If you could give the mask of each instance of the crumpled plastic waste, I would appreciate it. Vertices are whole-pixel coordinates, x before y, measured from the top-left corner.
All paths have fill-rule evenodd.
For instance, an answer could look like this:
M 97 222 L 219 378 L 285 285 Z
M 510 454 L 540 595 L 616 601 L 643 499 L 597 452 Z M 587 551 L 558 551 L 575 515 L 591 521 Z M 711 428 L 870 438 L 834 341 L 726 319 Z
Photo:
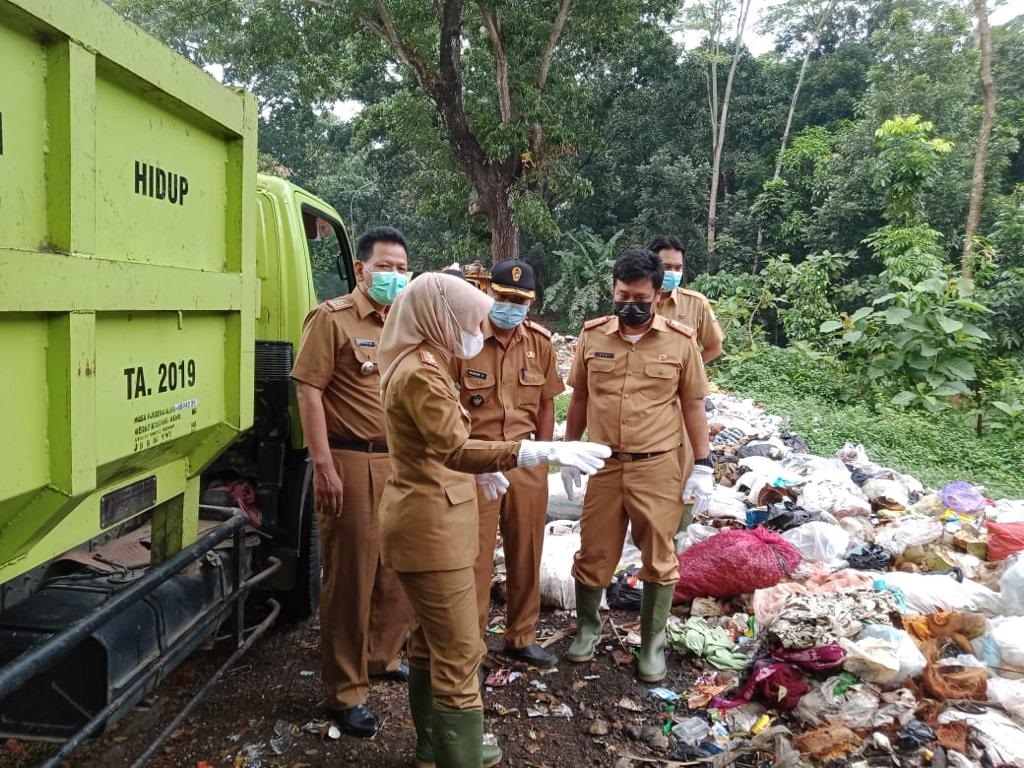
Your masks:
M 704 514 L 707 519 L 729 518 L 744 522 L 746 518 L 746 505 L 741 497 L 737 496 L 736 492 L 729 488 L 719 486 L 714 489 L 708 508 Z
M 676 554 L 678 555 L 698 543 L 718 534 L 721 530 L 713 526 L 696 523 L 691 523 L 685 530 L 675 536 L 675 540 Z
M 800 555 L 787 541 L 777 534 L 762 528 L 751 530 L 726 530 L 685 550 L 678 558 L 680 577 L 675 589 L 675 602 L 681 602 L 703 596 L 721 597 L 745 594 L 760 588 L 772 586 L 790 574 L 800 562 Z
M 669 621 L 666 627 L 666 639 L 673 649 L 681 653 L 690 653 L 706 659 L 718 669 L 741 670 L 751 661 L 749 656 L 735 651 L 736 645 L 724 628 L 710 626 L 704 618 L 691 616 L 684 622 Z
M 885 591 L 859 590 L 829 595 L 796 595 L 787 600 L 774 620 L 766 628 L 785 648 L 807 648 L 819 645 L 837 643 L 840 638 L 852 638 L 861 631 L 863 624 L 891 624 L 891 616 L 900 612 L 899 607 L 891 593 Z
M 877 477 L 866 480 L 861 487 L 862 491 L 874 507 L 895 510 L 906 509 L 910 504 L 908 490 L 900 481 Z
M 811 512 L 828 513 L 838 517 L 868 515 L 871 510 L 870 504 L 859 488 L 850 481 L 840 482 L 829 477 L 821 480 L 809 479 L 802 488 L 798 501 L 803 508 Z
M 998 615 L 1002 602 L 999 594 L 969 579 L 958 582 L 948 576 L 892 571 L 877 576 L 887 587 L 899 589 L 903 593 L 908 611 L 913 613 L 926 614 L 938 611 L 980 611 L 990 616 Z
M 843 664 L 844 669 L 867 681 L 886 687 L 898 687 L 908 680 L 921 674 L 926 667 L 926 660 L 909 634 L 892 626 L 878 625 L 869 625 L 864 627 L 854 640 L 843 638 L 838 642 L 846 654 Z
M 818 519 L 819 515 L 808 512 L 791 500 L 784 500 L 772 505 L 765 510 L 764 526 L 772 530 L 783 532 Z
M 1018 556 L 1000 578 L 1000 593 L 1003 603 L 1003 613 L 1010 615 L 1024 616 L 1024 556 Z
M 924 545 L 929 544 L 941 538 L 944 531 L 942 523 L 934 518 L 926 517 L 905 517 L 876 532 L 875 543 L 884 547 L 897 555 L 903 554 L 908 547 Z
M 918 720 L 911 720 L 896 735 L 897 743 L 904 748 L 912 748 L 924 746 L 936 740 L 936 734 L 934 730 L 925 723 Z
M 857 545 L 847 553 L 845 558 L 851 568 L 862 570 L 886 570 L 893 560 L 893 553 L 881 545 L 874 543 Z
M 995 561 L 1003 560 L 1011 555 L 1024 550 L 1024 523 L 1001 523 L 988 521 L 985 526 L 988 532 L 988 544 L 987 551 L 989 559 Z
M 850 684 L 856 678 L 848 673 L 831 677 L 802 698 L 795 712 L 796 716 L 802 721 L 813 726 L 820 726 L 830 722 L 841 723 L 851 728 L 861 729 L 874 727 L 880 706 L 880 692 L 876 687 L 866 684 Z
M 945 507 L 964 514 L 976 514 L 984 511 L 987 506 L 987 500 L 976 486 L 964 481 L 956 481 L 945 486 L 938 494 Z
M 1024 677 L 1024 616 L 995 617 L 990 621 L 988 632 L 974 640 L 972 648 L 976 655 L 989 666 L 995 669 L 1003 676 L 1016 678 Z
M 1024 679 L 1009 679 L 1001 677 L 990 677 L 987 684 L 988 700 L 999 705 L 1019 724 L 1024 725 Z
M 813 521 L 787 531 L 781 536 L 799 551 L 804 560 L 823 563 L 828 567 L 833 564 L 844 564 L 842 558 L 850 546 L 850 536 L 841 527 L 821 521 Z
M 781 440 L 791 451 L 799 453 L 810 453 L 810 448 L 806 441 L 799 435 L 795 433 L 783 432 L 779 436 Z
M 635 566 L 630 566 L 616 573 L 606 592 L 606 599 L 610 607 L 628 610 L 640 610 L 642 595 L 642 584 L 637 577 L 641 567 Z
M 755 442 L 753 441 L 740 447 L 737 451 L 737 456 L 742 459 L 756 456 L 775 459 L 782 458 L 787 451 L 785 447 L 777 444 L 773 441 Z
M 1024 765 L 1024 728 L 1002 713 L 992 710 L 974 712 L 952 707 L 938 716 L 939 723 L 948 723 L 963 722 L 971 729 L 972 739 L 980 743 L 988 759 L 995 765 L 1010 765 L 1017 766 Z

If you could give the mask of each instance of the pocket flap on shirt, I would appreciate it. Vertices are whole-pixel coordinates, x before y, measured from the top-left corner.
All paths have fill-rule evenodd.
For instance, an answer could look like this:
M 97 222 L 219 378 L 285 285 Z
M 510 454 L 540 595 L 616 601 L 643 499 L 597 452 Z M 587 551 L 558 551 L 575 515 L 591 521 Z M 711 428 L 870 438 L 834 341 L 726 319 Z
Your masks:
M 519 381 L 521 385 L 532 386 L 541 386 L 545 381 L 545 377 L 543 373 L 534 371 L 529 371 L 524 369 L 520 371 Z
M 474 500 L 477 496 L 475 482 L 469 481 L 446 486 L 444 490 L 450 505 L 454 506 Z
M 678 375 L 678 368 L 670 364 L 660 363 L 654 363 L 645 365 L 645 375 L 652 377 L 665 379 L 674 378 Z
M 603 359 L 594 357 L 589 359 L 587 362 L 587 369 L 592 371 L 603 372 L 610 372 L 614 370 L 615 366 L 615 361 L 611 359 Z

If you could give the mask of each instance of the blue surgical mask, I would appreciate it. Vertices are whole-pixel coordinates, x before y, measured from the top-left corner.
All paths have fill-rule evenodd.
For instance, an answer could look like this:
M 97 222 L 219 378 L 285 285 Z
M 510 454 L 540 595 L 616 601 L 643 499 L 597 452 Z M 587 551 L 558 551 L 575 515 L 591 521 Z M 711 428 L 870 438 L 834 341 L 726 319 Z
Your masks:
M 682 271 L 675 271 L 665 270 L 662 285 L 662 291 L 668 292 L 677 288 L 681 284 L 682 276 Z
M 369 297 L 381 305 L 391 305 L 399 293 L 408 284 L 408 275 L 394 271 L 371 272 L 372 285 L 368 290 Z
M 528 309 L 527 305 L 508 302 L 495 302 L 491 308 L 489 316 L 494 325 L 502 329 L 512 329 L 521 324 L 526 318 Z

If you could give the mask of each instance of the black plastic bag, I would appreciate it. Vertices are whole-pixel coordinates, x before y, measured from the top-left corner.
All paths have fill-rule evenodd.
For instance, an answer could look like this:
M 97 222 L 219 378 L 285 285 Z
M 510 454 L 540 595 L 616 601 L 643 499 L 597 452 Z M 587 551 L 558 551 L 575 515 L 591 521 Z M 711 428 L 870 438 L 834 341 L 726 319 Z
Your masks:
M 893 553 L 884 547 L 871 543 L 861 545 L 852 550 L 846 557 L 850 567 L 859 570 L 887 570 L 893 559 Z
M 819 515 L 807 511 L 792 501 L 787 500 L 771 505 L 768 509 L 768 516 L 763 525 L 772 530 L 780 532 L 788 530 L 818 519 Z
M 639 566 L 631 566 L 625 570 L 617 572 L 607 590 L 607 602 L 610 607 L 628 610 L 639 610 L 641 606 L 643 584 L 637 577 Z

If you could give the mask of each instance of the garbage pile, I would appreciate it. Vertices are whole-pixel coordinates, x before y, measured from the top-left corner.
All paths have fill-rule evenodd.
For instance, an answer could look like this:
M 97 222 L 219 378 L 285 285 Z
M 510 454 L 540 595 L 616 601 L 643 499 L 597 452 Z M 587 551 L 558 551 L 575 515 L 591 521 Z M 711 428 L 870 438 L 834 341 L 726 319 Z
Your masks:
M 1024 501 L 988 500 L 981 489 L 959 479 L 934 492 L 916 479 L 872 462 L 861 446 L 848 444 L 833 457 L 813 456 L 800 436 L 787 432 L 782 419 L 765 414 L 750 401 L 713 393 L 707 401 L 717 485 L 710 508 L 677 535 L 680 578 L 666 636 L 674 653 L 697 659 L 705 672 L 686 690 L 674 691 L 667 753 L 671 760 L 715 762 L 745 754 L 749 765 L 1024 766 Z M 578 525 L 559 521 L 549 526 L 546 601 L 568 609 L 572 583 L 561 585 L 557 560 L 578 541 Z M 639 554 L 628 541 L 620 568 L 606 596 L 612 608 L 637 610 L 641 585 L 634 580 Z

